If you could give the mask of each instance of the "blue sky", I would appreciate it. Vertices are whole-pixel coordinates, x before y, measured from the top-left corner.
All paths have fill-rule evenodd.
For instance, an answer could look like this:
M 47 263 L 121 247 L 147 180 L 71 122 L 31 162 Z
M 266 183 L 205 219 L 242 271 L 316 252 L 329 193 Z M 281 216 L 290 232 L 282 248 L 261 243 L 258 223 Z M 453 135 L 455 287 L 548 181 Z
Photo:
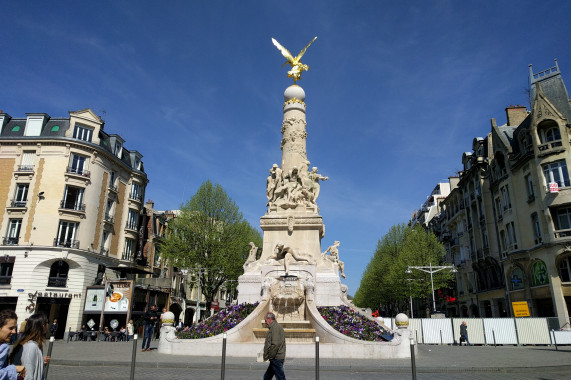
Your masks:
M 407 221 L 437 183 L 460 170 L 462 152 L 470 150 L 472 139 L 490 132 L 490 117 L 505 124 L 505 107 L 511 104 L 528 105 L 528 64 L 534 64 L 534 73 L 553 66 L 556 57 L 567 85 L 571 87 L 571 2 L 565 1 L 268 1 L 99 1 L 94 2 L 46 1 L 5 2 L 2 7 L 0 70 L 0 109 L 14 117 L 25 117 L 25 112 L 44 112 L 54 117 L 68 116 L 68 111 L 90 108 L 105 118 L 106 131 L 124 136 L 126 148 L 140 151 L 150 180 L 146 196 L 154 200 L 156 209 L 177 209 L 207 178 L 222 185 L 238 205 L 251 224 L 259 228 L 259 219 L 265 212 L 265 179 L 272 164 L 281 160 L 280 150 L 283 92 L 293 80 L 287 78 L 282 56 L 270 42 L 273 36 L 295 55 L 314 35 L 319 37 L 301 60 L 312 68 L 298 82 L 306 92 L 309 161 L 331 179 L 322 184 L 319 204 L 326 227 L 323 250 L 335 240 L 341 240 L 340 256 L 345 261 L 349 293 L 353 294 L 379 240 L 393 224 Z

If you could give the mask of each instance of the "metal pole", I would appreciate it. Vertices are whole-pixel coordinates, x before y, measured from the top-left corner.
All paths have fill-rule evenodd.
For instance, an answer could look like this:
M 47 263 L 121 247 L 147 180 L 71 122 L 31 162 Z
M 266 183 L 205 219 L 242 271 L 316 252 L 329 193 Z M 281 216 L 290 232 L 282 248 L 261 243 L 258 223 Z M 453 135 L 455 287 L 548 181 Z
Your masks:
M 553 341 L 555 345 L 556 351 L 558 351 L 558 346 L 556 340 L 555 333 L 553 332 L 555 332 L 553 328 L 551 331 L 551 332 L 553 336 Z
M 49 343 L 47 355 L 49 357 L 51 362 L 51 358 L 53 345 L 55 338 L 54 336 L 51 336 L 49 342 Z M 44 379 L 46 379 L 48 378 L 49 366 L 50 362 L 49 362 L 45 365 L 44 374 Z
M 414 339 L 410 339 L 410 346 L 411 356 L 412 376 L 412 380 L 416 380 L 417 379 L 416 374 L 415 353 L 415 343 Z
M 438 330 L 440 331 L 441 345 L 443 345 L 443 343 L 442 330 Z
M 223 335 L 222 360 L 221 369 L 221 380 L 224 380 L 225 378 L 225 365 L 226 353 L 227 335 L 225 332 Z
M 198 323 L 200 319 L 200 304 L 201 286 L 200 278 L 201 276 L 201 271 L 198 271 L 198 286 L 197 291 L 198 291 L 197 295 L 196 314 L 196 322 L 198 325 Z
M 315 338 L 315 379 L 318 380 L 319 380 L 319 338 L 317 335 Z
M 496 344 L 495 332 L 492 328 L 493 342 L 494 340 L 494 347 L 497 347 Z
M 413 309 L 413 302 L 412 297 L 410 294 L 410 299 L 411 315 L 411 319 L 414 318 Z
M 433 272 L 431 263 L 430 262 L 430 267 L 431 285 L 432 290 L 433 306 L 433 311 L 436 312 L 435 296 L 434 293 L 433 276 Z
M 130 380 L 134 380 L 135 372 L 136 356 L 137 346 L 138 334 L 134 334 L 133 341 L 132 358 L 131 365 Z

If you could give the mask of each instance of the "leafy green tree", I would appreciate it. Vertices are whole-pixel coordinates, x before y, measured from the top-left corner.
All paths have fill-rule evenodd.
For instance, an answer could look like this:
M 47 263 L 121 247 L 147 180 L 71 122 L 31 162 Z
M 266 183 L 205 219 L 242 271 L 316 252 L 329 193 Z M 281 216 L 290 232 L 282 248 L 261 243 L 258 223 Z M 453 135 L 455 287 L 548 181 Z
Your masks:
M 169 222 L 167 235 L 162 244 L 162 252 L 172 265 L 181 268 L 188 268 L 191 274 L 200 272 L 201 292 L 205 297 L 207 305 L 213 301 L 221 285 L 228 280 L 236 280 L 243 272 L 242 266 L 248 257 L 250 240 L 260 247 L 262 241 L 261 234 L 244 219 L 238 207 L 220 185 L 206 181 L 200 187 L 197 192 L 189 201 L 182 205 L 178 216 Z
M 407 267 L 413 266 L 444 265 L 445 250 L 434 234 L 418 225 L 414 227 L 407 227 L 402 223 L 391 228 L 378 244 L 374 255 L 367 267 L 363 275 L 360 286 L 355 295 L 354 301 L 357 305 L 374 309 L 380 308 L 393 315 L 409 308 L 408 298 L 424 299 L 428 315 L 430 313 L 432 301 L 430 274 L 413 269 L 411 274 L 406 273 Z M 433 275 L 435 289 L 447 287 L 453 276 L 449 271 L 444 270 Z

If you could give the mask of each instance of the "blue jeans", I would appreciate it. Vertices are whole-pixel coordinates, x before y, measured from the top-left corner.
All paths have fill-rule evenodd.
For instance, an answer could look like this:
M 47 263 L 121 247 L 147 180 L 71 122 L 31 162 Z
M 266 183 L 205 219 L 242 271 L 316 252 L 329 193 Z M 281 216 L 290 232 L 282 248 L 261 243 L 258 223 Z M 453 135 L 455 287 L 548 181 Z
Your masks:
M 283 366 L 284 360 L 282 359 L 271 359 L 268 368 L 264 375 L 263 380 L 270 380 L 275 376 L 277 380 L 286 380 L 286 379 Z
M 460 344 L 460 345 L 462 344 L 462 340 L 465 340 L 468 346 L 472 346 L 471 345 L 469 341 L 467 336 L 461 335 Z
M 154 325 L 152 324 L 147 324 L 146 326 L 145 324 L 144 335 L 142 345 L 143 350 L 144 349 L 149 349 L 150 343 L 153 336 L 154 329 Z M 145 345 L 145 341 L 146 343 L 146 348 Z

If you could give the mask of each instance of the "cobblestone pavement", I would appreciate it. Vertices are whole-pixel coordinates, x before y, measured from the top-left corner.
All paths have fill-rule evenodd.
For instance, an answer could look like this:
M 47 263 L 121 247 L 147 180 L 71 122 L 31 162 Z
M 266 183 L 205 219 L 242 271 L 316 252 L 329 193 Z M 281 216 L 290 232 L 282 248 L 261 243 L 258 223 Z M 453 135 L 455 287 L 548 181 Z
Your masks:
M 419 345 L 416 360 L 419 379 L 529 379 L 546 380 L 571 378 L 571 346 L 560 346 L 558 351 L 552 346 L 482 346 L 462 347 L 443 345 Z M 133 344 L 121 342 L 67 342 L 57 341 L 53 347 L 49 379 L 129 379 Z M 161 354 L 156 351 L 156 341 L 151 346 L 152 352 L 140 352 L 140 341 L 136 353 L 136 379 L 185 379 L 195 376 L 200 379 L 220 379 L 221 357 L 199 357 Z M 321 378 L 358 380 L 375 378 L 392 379 L 411 378 L 411 359 L 368 359 L 320 359 Z M 256 362 L 256 351 L 250 357 L 244 358 L 227 357 L 226 362 L 226 379 L 244 379 L 261 378 L 268 364 Z M 310 379 L 315 377 L 315 358 L 287 358 L 286 363 L 287 379 Z
M 417 380 L 453 380 L 461 378 L 477 380 L 558 380 L 569 379 L 569 370 L 554 370 L 547 373 L 535 370 L 533 371 L 506 373 L 493 372 L 479 373 L 417 373 Z M 90 366 L 86 367 L 68 366 L 54 366 L 50 367 L 48 380 L 70 380 L 74 379 L 91 380 L 122 380 L 129 379 L 131 369 L 123 367 L 102 367 Z M 217 380 L 221 378 L 221 373 L 219 369 L 196 369 L 168 368 L 164 369 L 150 368 L 138 368 L 135 374 L 135 380 L 158 380 L 167 379 L 172 380 L 185 379 Z M 411 373 L 390 373 L 384 372 L 331 370 L 320 372 L 320 378 L 330 380 L 344 380 L 349 378 L 353 380 L 367 380 L 377 378 L 385 380 L 392 380 L 411 379 Z M 242 380 L 261 379 L 264 373 L 264 369 L 232 369 L 225 372 L 225 380 Z M 288 369 L 286 365 L 286 375 L 289 380 L 298 380 L 315 379 L 315 371 Z

